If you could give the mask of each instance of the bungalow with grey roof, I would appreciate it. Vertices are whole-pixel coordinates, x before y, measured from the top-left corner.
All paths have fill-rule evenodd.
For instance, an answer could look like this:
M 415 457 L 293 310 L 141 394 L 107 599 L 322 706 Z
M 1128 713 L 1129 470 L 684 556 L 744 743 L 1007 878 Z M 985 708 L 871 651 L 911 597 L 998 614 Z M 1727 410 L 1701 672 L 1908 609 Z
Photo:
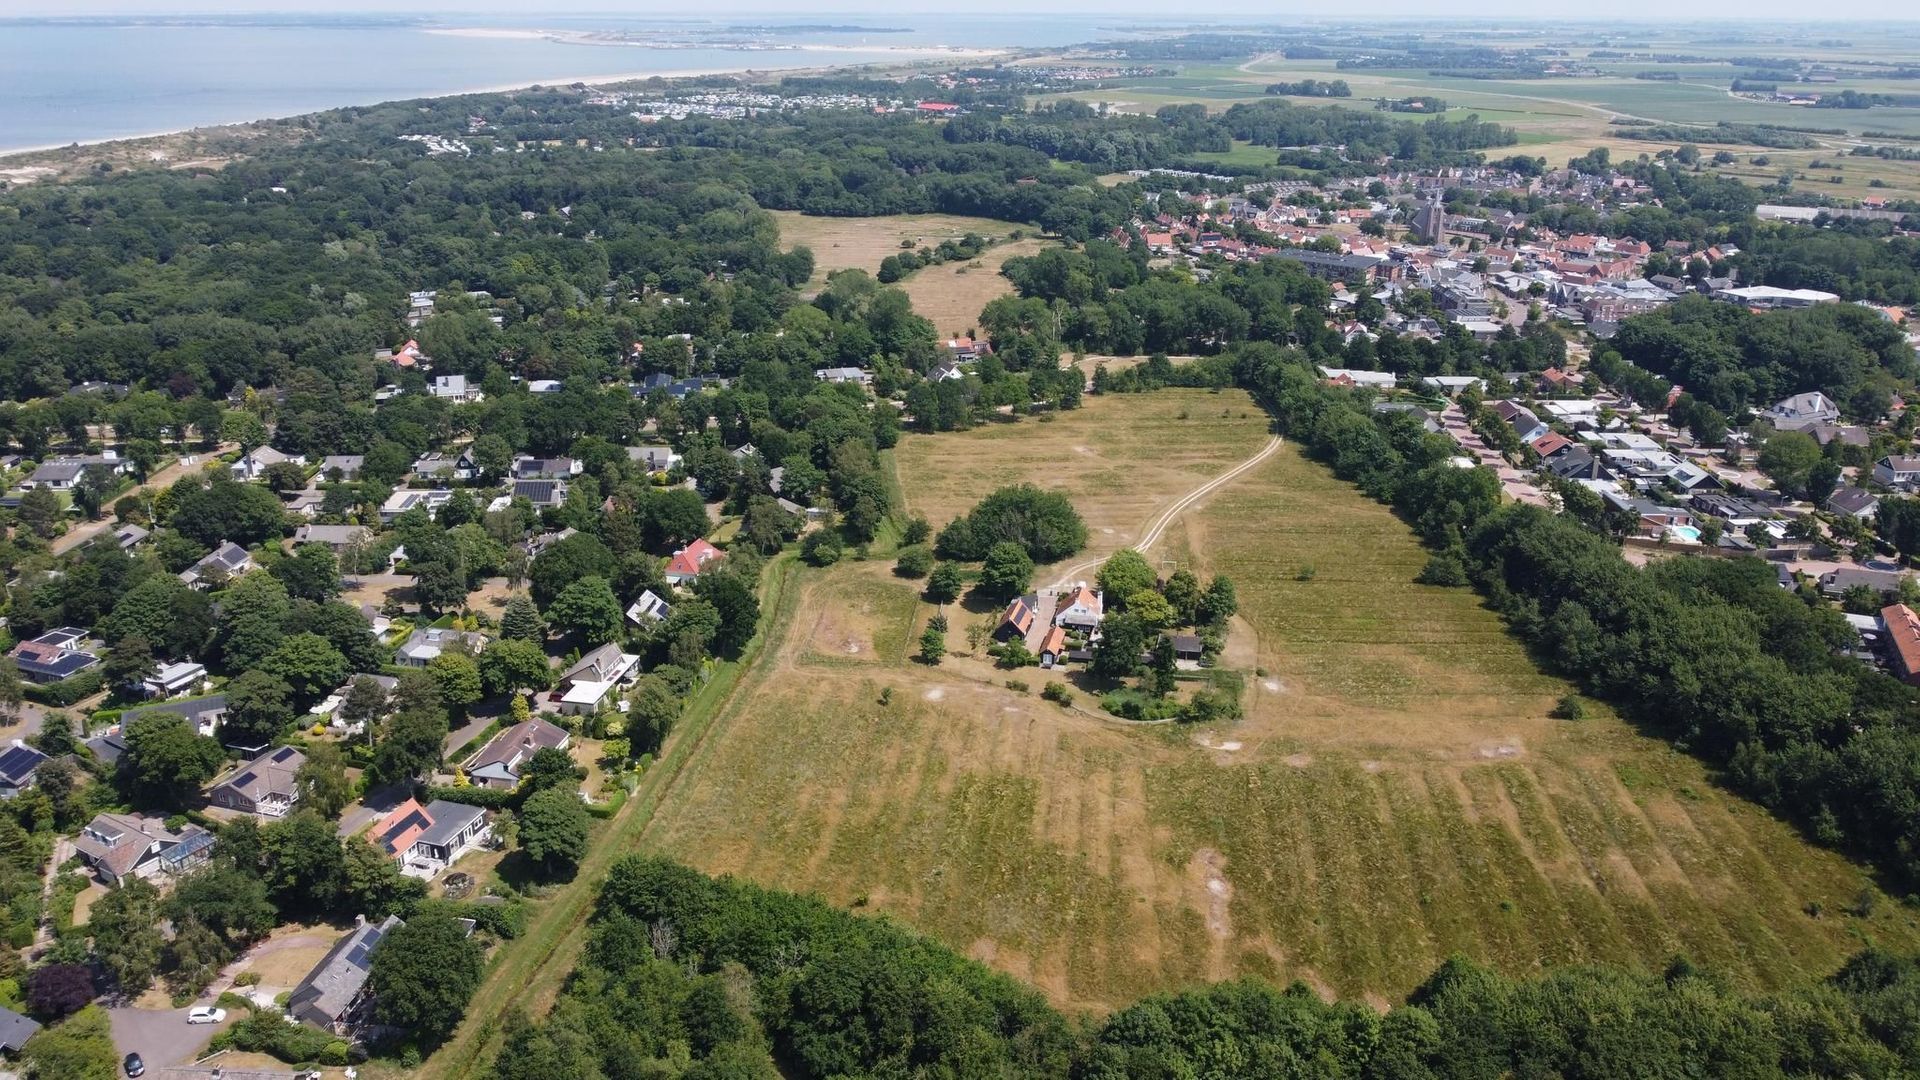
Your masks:
M 371 970 L 371 957 L 383 938 L 395 928 L 404 924 L 398 915 L 390 915 L 383 921 L 373 924 L 358 916 L 355 928 L 339 940 L 291 992 L 285 1008 L 289 1017 L 335 1035 L 349 1036 L 370 1011 L 372 999 L 367 987 Z
M 1900 490 L 1911 490 L 1920 485 L 1920 456 L 1904 455 L 1889 455 L 1878 460 L 1872 468 L 1872 477 L 1877 483 Z
M 268 446 L 259 446 L 245 453 L 229 467 L 234 480 L 251 481 L 260 479 L 271 466 L 287 463 L 304 466 L 306 461 L 303 456 L 289 455 Z
M 570 733 L 540 717 L 534 717 L 503 730 L 472 756 L 464 765 L 468 777 L 474 784 L 498 790 L 512 790 L 518 786 L 524 765 L 541 749 L 565 750 L 570 743 Z
M 360 470 L 367 462 L 367 456 L 363 454 L 330 454 L 320 459 L 320 474 L 323 479 L 338 481 L 360 480 Z
M 1827 510 L 1859 519 L 1869 519 L 1875 516 L 1879 503 L 1878 497 L 1870 492 L 1858 487 L 1848 486 L 1835 491 L 1827 499 Z
M 296 545 L 309 544 L 320 544 L 338 552 L 366 542 L 373 536 L 372 531 L 365 526 L 348 525 L 307 524 L 299 527 L 295 532 L 293 540 Z
M 223 543 L 212 552 L 178 575 L 180 580 L 197 589 L 203 589 L 223 584 L 252 570 L 254 564 L 247 550 L 229 541 Z
M 475 656 L 488 644 L 488 638 L 483 634 L 459 631 L 451 628 L 425 627 L 414 631 L 397 649 L 394 663 L 406 667 L 425 667 L 444 652 L 462 651 Z
M 297 747 L 285 746 L 270 750 L 245 763 L 214 784 L 209 793 L 210 801 L 216 806 L 262 817 L 277 818 L 285 816 L 299 800 L 298 771 L 308 758 Z

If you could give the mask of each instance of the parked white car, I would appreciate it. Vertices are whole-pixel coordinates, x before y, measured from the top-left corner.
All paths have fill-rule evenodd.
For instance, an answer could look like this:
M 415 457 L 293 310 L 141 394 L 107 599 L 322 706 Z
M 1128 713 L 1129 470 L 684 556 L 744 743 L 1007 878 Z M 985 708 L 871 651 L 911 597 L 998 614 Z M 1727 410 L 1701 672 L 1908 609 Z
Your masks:
M 223 1022 L 227 1015 L 225 1009 L 207 1006 L 199 1006 L 190 1010 L 187 1020 L 188 1024 L 217 1024 Z

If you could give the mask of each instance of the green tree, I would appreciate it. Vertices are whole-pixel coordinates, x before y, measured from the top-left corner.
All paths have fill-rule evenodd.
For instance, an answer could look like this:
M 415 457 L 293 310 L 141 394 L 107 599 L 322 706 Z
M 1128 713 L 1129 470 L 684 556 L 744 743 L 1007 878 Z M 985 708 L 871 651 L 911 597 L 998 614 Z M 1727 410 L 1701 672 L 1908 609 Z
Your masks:
M 537 644 L 544 642 L 546 634 L 546 625 L 532 599 L 524 594 L 516 593 L 508 599 L 500 620 L 500 635 L 503 639 L 530 642 Z
M 346 773 L 346 759 L 338 744 L 329 742 L 315 742 L 307 748 L 305 761 L 296 773 L 295 780 L 301 805 L 312 809 L 324 818 L 336 819 L 354 797 L 353 785 Z
M 945 634 L 934 626 L 929 624 L 923 632 L 920 639 L 918 657 L 924 664 L 937 665 L 944 659 L 946 651 Z
M 1121 549 L 1108 558 L 1098 571 L 1096 582 L 1104 596 L 1124 604 L 1128 598 L 1143 591 L 1154 589 L 1158 583 L 1157 573 L 1138 551 L 1131 549 Z
M 1209 625 L 1223 625 L 1237 613 L 1237 594 L 1231 580 L 1223 576 L 1216 576 L 1209 584 L 1201 600 L 1197 614 L 1199 623 Z
M 429 662 L 427 669 L 439 686 L 441 700 L 449 708 L 459 713 L 481 700 L 485 693 L 485 686 L 480 667 L 475 658 L 463 652 L 455 650 L 441 653 Z
M 257 874 L 217 860 L 206 867 L 179 878 L 165 905 L 169 917 L 177 921 L 193 918 L 218 934 L 231 946 L 243 945 L 265 935 L 278 924 L 278 914 L 268 897 L 265 883 Z
M 1134 614 L 1124 611 L 1108 615 L 1103 621 L 1101 638 L 1095 643 L 1090 667 L 1093 673 L 1107 679 L 1116 679 L 1131 675 L 1139 669 L 1141 658 L 1151 633 L 1145 623 Z
M 133 693 L 138 691 L 144 681 L 155 673 L 157 667 L 152 648 L 147 639 L 139 636 L 131 636 L 120 639 L 109 648 L 101 664 L 102 677 L 108 687 L 115 691 Z
M 657 675 L 649 674 L 639 678 L 630 696 L 627 722 L 630 750 L 634 755 L 658 752 L 682 711 L 682 699 L 667 680 Z
M 380 786 L 412 780 L 438 767 L 442 761 L 443 742 L 449 732 L 446 714 L 438 709 L 411 708 L 400 711 L 389 720 L 376 748 L 374 757 L 366 773 L 371 785 Z
M 1824 508 L 1828 499 L 1836 488 L 1842 475 L 1840 465 L 1831 459 L 1823 457 L 1808 468 L 1803 487 L 1805 497 L 1816 507 Z
M 943 562 L 934 566 L 928 578 L 925 593 L 927 601 L 937 604 L 952 603 L 960 594 L 964 585 L 963 573 L 957 564 L 950 562 Z
M 1150 628 L 1156 629 L 1174 626 L 1179 618 L 1174 608 L 1161 593 L 1154 589 L 1148 588 L 1127 596 L 1125 602 L 1126 610 Z
M 334 824 L 310 808 L 303 807 L 260 830 L 265 863 L 264 879 L 271 898 L 281 911 L 306 916 L 321 915 L 336 909 L 344 892 L 345 871 L 342 847 Z
M 268 673 L 284 681 L 296 703 L 303 705 L 318 701 L 343 682 L 351 671 L 347 660 L 328 639 L 312 632 L 302 632 L 286 637 L 258 666 L 257 671 L 247 674 Z
M 1820 447 L 1810 434 L 1799 431 L 1776 431 L 1762 445 L 1758 455 L 1757 464 L 1760 471 L 1772 479 L 1779 490 L 1792 495 L 1799 495 L 1804 491 L 1810 470 L 1822 460 Z
M 735 656 L 743 649 L 756 630 L 759 616 L 759 602 L 751 583 L 735 571 L 724 570 L 704 573 L 696 580 L 695 589 L 696 595 L 711 604 L 718 617 L 718 624 L 712 640 L 712 648 L 721 655 Z M 679 614 L 680 605 L 675 608 L 674 614 Z
M 621 630 L 623 611 L 607 580 L 597 576 L 587 576 L 568 584 L 555 598 L 545 611 L 549 621 L 562 632 L 575 634 L 589 645 L 597 645 L 613 640 Z
M 146 879 L 134 877 L 122 882 L 96 901 L 88 915 L 87 929 L 93 938 L 95 954 L 124 994 L 136 997 L 150 986 L 160 967 L 166 940 L 161 931 L 162 913 L 159 891 Z
M 318 602 L 334 599 L 340 593 L 340 573 L 338 563 L 331 549 L 323 544 L 301 544 L 290 557 L 281 560 L 271 568 L 271 573 L 282 581 L 291 596 Z
M 427 1046 L 439 1045 L 461 1020 L 482 976 L 484 955 L 482 947 L 453 916 L 442 911 L 426 910 L 389 932 L 373 953 L 368 984 L 373 996 L 376 1021 L 409 1032 Z
M 590 818 L 584 805 L 570 788 L 556 786 L 539 791 L 526 800 L 518 814 L 520 846 L 523 851 L 539 868 L 544 877 L 551 879 L 571 876 L 587 848 Z
M 545 653 L 538 645 L 526 640 L 505 638 L 488 644 L 479 658 L 478 665 L 483 687 L 487 696 L 497 697 L 519 690 L 545 690 L 552 684 L 553 672 Z
M 1182 569 L 1174 572 L 1168 579 L 1161 592 L 1175 613 L 1177 625 L 1190 625 L 1198 622 L 1202 599 L 1202 589 L 1196 576 L 1190 570 Z
M 222 736 L 232 744 L 240 746 L 264 746 L 285 732 L 295 719 L 292 688 L 284 679 L 270 670 L 261 669 L 246 672 L 230 682 L 226 688 L 227 710 L 222 722 Z
M 130 783 L 134 800 L 142 805 L 173 808 L 185 808 L 223 765 L 224 757 L 216 740 L 198 734 L 185 718 L 175 713 L 147 713 L 125 722 L 123 734 L 127 745 L 119 774 Z
M 919 578 L 927 576 L 933 567 L 933 555 L 930 549 L 924 546 L 911 546 L 901 550 L 897 556 L 894 572 L 901 577 L 912 578 Z
M 831 530 L 823 529 L 808 533 L 801 545 L 801 555 L 811 565 L 822 567 L 833 565 L 843 557 L 843 547 L 839 536 Z
M 1017 542 L 1003 541 L 994 545 L 987 553 L 980 577 L 979 586 L 988 597 L 1002 601 L 1007 601 L 1022 594 L 1030 584 L 1034 569 L 1034 564 L 1026 549 Z
M 522 793 L 529 794 L 551 787 L 566 787 L 570 790 L 576 788 L 582 772 L 566 751 L 551 747 L 542 747 L 533 754 L 522 769 L 519 788 Z
M 340 712 L 341 718 L 349 724 L 371 724 L 385 712 L 389 695 L 387 690 L 378 680 L 368 675 L 362 675 L 351 682 Z
M 43 1028 L 30 1038 L 23 1049 L 23 1058 L 30 1067 L 31 1075 L 49 1080 L 118 1080 L 120 1059 L 112 1039 L 108 1013 L 98 1005 L 89 1005 L 59 1024 Z
M 363 833 L 342 840 L 343 881 L 345 902 L 350 909 L 376 920 L 410 911 L 426 893 L 426 884 L 418 879 L 405 876 L 392 856 L 381 850 Z
M 43 539 L 50 539 L 62 532 L 61 509 L 58 497 L 51 489 L 36 486 L 23 494 L 15 514 L 19 523 L 34 535 Z
M 237 444 L 243 454 L 267 443 L 268 433 L 264 422 L 254 413 L 237 409 L 231 409 L 222 414 L 220 430 L 222 441 Z

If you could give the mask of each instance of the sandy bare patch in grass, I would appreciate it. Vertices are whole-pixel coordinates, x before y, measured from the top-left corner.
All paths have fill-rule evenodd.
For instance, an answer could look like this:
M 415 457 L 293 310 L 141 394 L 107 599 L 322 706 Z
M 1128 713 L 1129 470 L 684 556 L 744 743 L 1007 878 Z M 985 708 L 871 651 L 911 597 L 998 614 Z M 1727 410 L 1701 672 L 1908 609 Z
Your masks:
M 808 635 L 804 654 L 809 661 L 870 662 L 905 661 L 918 607 L 915 584 L 890 574 L 890 562 L 846 563 L 830 577 L 816 578 L 803 587 L 798 629 Z

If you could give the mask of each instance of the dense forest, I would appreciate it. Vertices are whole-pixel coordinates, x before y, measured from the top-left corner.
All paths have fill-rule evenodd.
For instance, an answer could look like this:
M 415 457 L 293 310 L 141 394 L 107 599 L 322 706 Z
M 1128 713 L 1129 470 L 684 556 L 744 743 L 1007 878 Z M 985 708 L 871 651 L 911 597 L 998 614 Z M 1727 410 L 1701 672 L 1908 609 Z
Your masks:
M 665 860 L 630 855 L 611 870 L 594 910 L 589 944 L 552 1013 L 541 1022 L 515 1021 L 494 1067 L 503 1080 L 645 1076 L 697 1078 L 915 1076 L 1164 1080 L 1201 1076 L 1219 1080 L 1431 1080 L 1497 1077 L 1894 1077 L 1916 1063 L 1909 1014 L 1920 993 L 1920 966 L 1911 958 L 1864 951 L 1821 985 L 1767 996 L 1748 996 L 1678 958 L 1659 976 L 1580 966 L 1532 979 L 1511 979 L 1459 958 L 1448 961 L 1405 1001 L 1383 1015 L 1362 1003 L 1326 1002 L 1302 984 L 1285 989 L 1249 979 L 1148 998 L 1085 1027 L 1070 1022 L 1036 992 L 884 919 L 854 916 L 813 899 L 701 874 Z

